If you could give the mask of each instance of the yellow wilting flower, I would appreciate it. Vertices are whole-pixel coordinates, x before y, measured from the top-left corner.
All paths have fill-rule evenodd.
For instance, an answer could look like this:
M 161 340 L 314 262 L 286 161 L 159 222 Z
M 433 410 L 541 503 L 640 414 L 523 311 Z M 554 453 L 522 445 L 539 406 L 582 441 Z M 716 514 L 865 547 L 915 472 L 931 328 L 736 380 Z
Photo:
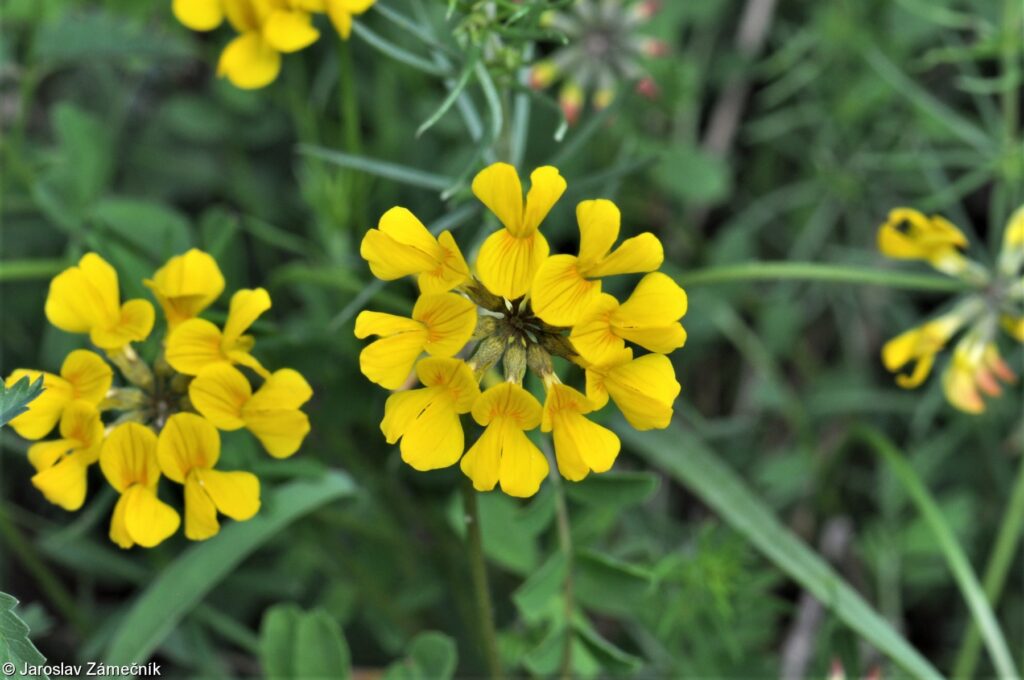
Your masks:
M 527 497 L 535 494 L 549 470 L 548 462 L 542 453 L 524 433 L 541 425 L 542 408 L 536 398 L 519 385 L 509 382 L 504 382 L 484 391 L 473 405 L 472 414 L 475 421 L 485 427 L 484 433 L 462 458 L 460 465 L 463 472 L 472 480 L 474 488 L 480 491 L 491 491 L 499 482 L 503 491 L 510 496 Z
M 100 455 L 100 465 L 106 479 L 121 495 L 114 509 L 110 527 L 110 539 L 123 548 L 129 548 L 136 544 L 146 547 L 154 547 L 175 533 L 179 527 L 180 519 L 176 511 L 158 498 L 157 493 L 160 471 L 156 455 L 157 436 L 149 427 L 136 423 L 126 423 L 115 427 L 104 443 Z
M 664 256 L 661 244 L 652 233 L 644 233 L 625 241 L 613 251 L 612 247 L 619 236 L 621 218 L 618 208 L 609 200 L 582 201 L 576 209 L 580 233 L 580 256 L 556 255 L 548 258 L 537 272 L 533 290 L 533 307 L 537 315 L 548 323 L 558 326 L 570 326 L 576 324 L 584 312 L 601 292 L 600 277 L 612 275 L 651 272 L 661 266 Z
M 205 367 L 218 362 L 236 363 L 250 368 L 265 377 L 269 373 L 251 353 L 255 340 L 245 333 L 254 322 L 271 307 L 271 300 L 266 290 L 261 288 L 253 290 L 245 289 L 237 291 L 232 297 L 227 318 L 223 332 L 213 323 L 203 319 L 192 319 L 182 322 L 167 338 L 166 359 L 175 370 L 187 375 L 198 375 Z
M 225 284 L 223 276 L 214 258 L 205 252 L 193 248 L 182 255 L 173 257 L 162 267 L 156 271 L 152 279 L 145 279 L 144 284 L 152 290 L 164 313 L 168 326 L 168 332 L 172 331 L 181 323 L 197 316 L 218 298 L 223 291 Z
M 16 369 L 4 384 L 9 387 L 25 376 L 34 381 L 41 375 L 43 379 L 44 391 L 30 405 L 29 409 L 12 420 L 10 424 L 19 435 L 30 440 L 40 439 L 51 432 L 68 406 L 77 399 L 95 407 L 104 399 L 112 383 L 113 371 L 99 355 L 87 350 L 74 350 L 66 357 L 62 365 L 59 376 L 50 373 L 26 369 Z
M 189 386 L 189 396 L 196 409 L 219 429 L 230 431 L 246 428 L 257 437 L 270 455 L 276 458 L 289 457 L 297 451 L 310 428 L 308 417 L 299 408 L 312 397 L 312 389 L 299 373 L 290 369 L 281 369 L 268 376 L 261 387 L 254 393 L 246 377 L 238 370 L 226 363 L 214 363 L 202 370 Z
M 85 401 L 73 401 L 62 413 L 60 424 L 60 439 L 36 443 L 29 448 L 28 459 L 37 472 L 32 478 L 33 485 L 42 492 L 48 501 L 70 511 L 78 510 L 83 504 L 86 496 L 88 467 L 97 462 L 104 435 L 99 413 L 93 405 Z
M 462 349 L 472 334 L 477 322 L 476 306 L 469 300 L 453 293 L 422 295 L 415 304 L 411 318 L 376 312 L 362 311 L 356 319 L 355 336 L 362 339 L 375 334 L 382 338 L 367 346 L 360 354 L 360 370 L 374 382 L 388 389 L 398 389 L 409 376 L 417 358 L 425 351 L 433 356 L 450 357 Z
M 184 486 L 185 506 L 185 532 L 187 539 L 204 540 L 216 535 L 220 528 L 217 518 L 218 511 L 234 520 L 243 521 L 252 518 L 260 509 L 260 490 L 258 477 L 245 471 L 224 472 L 214 469 L 220 455 L 220 436 L 216 428 L 207 420 L 194 414 L 180 413 L 170 417 L 158 438 L 157 455 L 160 468 L 166 477 Z
M 994 397 L 1001 394 L 1000 382 L 1015 383 L 1016 375 L 1000 356 L 996 340 L 1000 325 L 1018 342 L 1024 342 L 1024 272 L 1024 207 L 1020 207 L 1011 217 L 1005 231 L 998 266 L 991 270 L 959 252 L 968 245 L 966 238 L 960 230 L 940 216 L 927 217 L 914 210 L 902 208 L 891 211 L 888 220 L 879 228 L 878 241 L 882 253 L 894 258 L 924 260 L 943 273 L 960 278 L 976 290 L 964 295 L 952 310 L 916 328 L 911 329 L 888 341 L 882 349 L 882 360 L 888 371 L 897 373 L 913 361 L 913 367 L 909 374 L 896 375 L 896 384 L 907 389 L 917 387 L 927 379 L 939 354 L 962 329 L 968 329 L 955 346 L 952 359 L 941 377 L 945 396 L 954 407 L 969 413 L 981 413 L 986 409 L 982 394 Z
M 469 278 L 469 269 L 451 233 L 445 229 L 436 239 L 417 218 L 405 208 L 396 207 L 389 210 L 381 217 L 377 229 L 371 229 L 365 234 L 360 247 L 360 255 L 367 260 L 374 275 L 381 280 L 394 280 L 410 275 L 417 275 L 420 289 L 423 293 L 434 293 L 445 292 L 462 284 Z
M 88 334 L 93 344 L 104 350 L 118 351 L 130 343 L 145 340 L 153 328 L 155 314 L 151 303 L 141 299 L 133 299 L 121 304 L 117 272 L 104 260 L 93 252 L 82 257 L 77 266 L 71 267 L 56 276 L 51 283 L 45 306 L 46 316 L 53 325 L 67 332 Z
M 635 428 L 667 427 L 680 389 L 667 353 L 683 345 L 686 334 L 679 322 L 686 310 L 686 293 L 663 273 L 647 273 L 624 304 L 600 290 L 600 282 L 587 279 L 614 273 L 644 273 L 659 266 L 663 255 L 660 243 L 650 234 L 628 240 L 612 252 L 619 230 L 619 210 L 608 200 L 584 201 L 577 210 L 583 239 L 580 256 L 548 256 L 548 245 L 538 226 L 567 187 L 556 168 L 542 167 L 531 174 L 532 186 L 525 200 L 517 171 L 508 164 L 497 163 L 481 171 L 473 181 L 473 192 L 503 223 L 481 246 L 472 277 L 450 233 L 436 240 L 408 210 L 393 207 L 364 239 L 362 253 L 377 276 L 388 281 L 404 275 L 418 275 L 421 293 L 410 318 L 364 310 L 356 320 L 356 337 L 382 336 L 360 353 L 360 369 L 370 380 L 392 390 L 408 386 L 413 369 L 423 387 L 394 392 L 386 402 L 381 428 L 389 444 L 399 443 L 403 460 L 418 471 L 444 468 L 458 463 L 478 491 L 499 487 L 511 496 L 533 496 L 549 471 L 549 462 L 526 433 L 537 428 L 552 433 L 556 462 L 562 475 L 573 482 L 611 467 L 619 452 L 619 439 L 612 431 L 586 417 L 612 399 Z M 554 369 L 553 356 L 586 369 L 587 395 L 561 382 Z M 558 325 L 537 313 L 537 299 L 548 300 L 548 310 L 580 312 L 580 325 Z M 573 262 L 569 284 L 554 286 L 538 272 L 566 260 Z M 468 413 L 485 430 L 467 450 L 461 417 Z M 523 383 L 528 370 L 540 378 L 547 392 L 543 408 Z M 480 393 L 479 382 L 500 366 L 505 380 Z M 629 342 L 653 352 L 635 358 Z M 201 413 L 206 406 L 192 396 Z M 203 386 L 201 374 L 192 387 Z
M 157 545 L 178 529 L 179 514 L 156 497 L 161 465 L 170 480 L 185 485 L 185 534 L 191 540 L 203 540 L 219 532 L 217 512 L 239 521 L 251 518 L 260 508 L 258 478 L 246 471 L 224 472 L 214 469 L 221 449 L 217 426 L 232 430 L 247 426 L 275 458 L 295 454 L 310 428 L 307 416 L 299 410 L 313 392 L 299 373 L 288 368 L 269 373 L 252 354 L 254 339 L 245 332 L 272 303 L 265 289 L 239 290 L 232 298 L 224 331 L 197 316 L 220 296 L 225 282 L 213 257 L 194 248 L 167 261 L 145 284 L 151 289 L 166 317 L 165 337 L 149 361 L 127 345 L 107 349 L 106 358 L 120 370 L 124 383 L 114 386 L 114 371 L 101 356 L 89 350 L 74 350 L 65 358 L 59 375 L 28 369 L 16 369 L 6 381 L 9 385 L 26 376 L 33 380 L 42 375 L 45 390 L 11 424 L 22 437 L 35 440 L 45 437 L 60 422 L 59 437 L 32 445 L 27 455 L 36 472 L 31 481 L 47 500 L 67 510 L 78 510 L 86 500 L 88 467 L 99 460 L 107 480 L 122 494 L 111 522 L 110 538 L 123 547 Z M 119 307 L 116 273 L 97 255 L 91 253 L 52 281 L 46 310 L 50 319 L 67 320 L 72 311 L 90 322 L 94 342 L 124 331 L 106 326 L 106 311 Z M 254 393 L 247 377 L 231 364 L 249 368 L 263 382 Z M 451 320 L 426 313 L 431 325 L 446 329 Z M 445 341 L 431 335 L 426 342 L 442 347 Z M 473 319 L 465 324 L 472 333 Z

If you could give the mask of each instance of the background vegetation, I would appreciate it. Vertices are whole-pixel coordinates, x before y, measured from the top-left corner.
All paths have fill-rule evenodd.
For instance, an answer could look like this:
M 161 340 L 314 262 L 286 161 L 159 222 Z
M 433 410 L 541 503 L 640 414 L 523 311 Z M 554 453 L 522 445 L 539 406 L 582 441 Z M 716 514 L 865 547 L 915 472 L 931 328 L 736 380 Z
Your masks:
M 391 205 L 406 205 L 433 227 L 454 228 L 467 251 L 490 229 L 468 192 L 468 178 L 488 161 L 505 158 L 526 169 L 550 162 L 560 167 L 570 189 L 543 228 L 554 245 L 575 246 L 574 204 L 585 197 L 614 198 L 630 233 L 651 229 L 665 242 L 670 269 L 689 291 L 688 344 L 674 357 L 682 389 L 673 426 L 665 433 L 627 434 L 614 472 L 564 487 L 572 537 L 558 531 L 561 492 L 551 483 L 526 503 L 493 493 L 479 497 L 503 659 L 515 675 L 558 673 L 568 629 L 573 674 L 649 677 L 824 677 L 837 659 L 852 678 L 880 667 L 886 678 L 964 671 L 977 656 L 976 677 L 999 674 L 988 651 L 1001 638 L 1018 668 L 1024 665 L 1024 582 L 1013 517 L 1024 517 L 1022 398 L 1015 388 L 975 418 L 947 405 L 937 378 L 912 393 L 897 388 L 878 360 L 881 343 L 943 305 L 949 292 L 904 289 L 874 248 L 875 229 L 891 206 L 906 205 L 947 216 L 971 236 L 973 256 L 991 262 L 1008 215 L 1024 198 L 1024 153 L 1020 143 L 1021 9 L 1017 0 L 773 3 L 769 0 L 666 2 L 647 33 L 669 43 L 669 55 L 647 62 L 661 93 L 651 101 L 623 85 L 613 106 L 566 130 L 549 94 L 528 92 L 495 58 L 475 68 L 473 42 L 500 34 L 511 54 L 546 54 L 554 45 L 533 11 L 506 25 L 488 25 L 482 1 L 379 0 L 346 44 L 329 32 L 312 48 L 286 58 L 279 80 L 263 91 L 240 92 L 212 73 L 226 34 L 196 35 L 174 22 L 168 2 L 6 0 L 0 49 L 2 374 L 21 366 L 53 369 L 80 340 L 49 327 L 42 312 L 49 277 L 91 249 L 117 266 L 126 296 L 148 296 L 140 280 L 191 244 L 213 253 L 233 288 L 268 287 L 275 308 L 256 328 L 268 365 L 298 368 L 313 384 L 312 432 L 297 457 L 271 462 L 235 436 L 225 446 L 259 472 L 267 498 L 261 517 L 196 547 L 178 536 L 154 550 L 122 552 L 105 537 L 114 492 L 106 488 L 73 517 L 46 502 L 30 484 L 25 441 L 0 432 L 0 590 L 15 595 L 38 649 L 51 661 L 158 659 L 170 676 L 318 675 L 346 666 L 408 678 L 481 674 L 484 667 L 469 582 L 457 469 L 416 474 L 377 430 L 386 395 L 359 375 L 352 319 L 362 307 L 406 312 L 415 291 L 406 283 L 375 284 L 357 249 L 361 237 Z M 766 260 L 871 269 L 874 279 L 831 282 L 790 269 L 783 277 L 707 275 L 707 267 Z M 467 86 L 455 106 L 417 137 L 468 64 Z M 974 621 L 987 626 L 984 645 L 964 641 Z M 563 578 L 572 571 L 571 607 Z M 1021 372 L 1020 349 L 1007 358 Z

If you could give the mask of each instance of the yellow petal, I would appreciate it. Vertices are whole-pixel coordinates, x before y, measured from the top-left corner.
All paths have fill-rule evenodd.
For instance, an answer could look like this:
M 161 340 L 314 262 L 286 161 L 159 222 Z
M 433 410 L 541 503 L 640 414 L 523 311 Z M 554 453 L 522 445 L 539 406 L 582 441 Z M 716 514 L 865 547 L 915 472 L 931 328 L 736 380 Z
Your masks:
M 412 372 L 415 361 L 423 351 L 427 336 L 425 328 L 418 331 L 404 333 L 380 339 L 367 346 L 360 352 L 359 359 L 360 370 L 371 381 L 389 390 L 398 389 L 407 381 Z
M 480 171 L 473 179 L 472 190 L 474 194 L 500 221 L 507 230 L 514 236 L 524 235 L 522 230 L 524 202 L 522 186 L 517 171 L 511 164 L 495 163 Z
M 638 430 L 662 429 L 668 426 L 673 412 L 673 404 L 680 391 L 680 386 L 675 377 L 673 366 L 666 356 L 658 354 L 649 354 L 610 369 L 604 379 L 604 385 L 612 399 L 632 426 Z
M 85 401 L 78 400 L 70 403 L 64 410 L 60 424 L 61 437 L 72 442 L 74 447 L 86 464 L 91 464 L 98 460 L 99 453 L 104 437 L 104 430 L 100 415 L 95 406 Z
M 310 428 L 307 415 L 297 409 L 312 397 L 312 391 L 305 379 L 296 371 L 289 369 L 281 369 L 272 374 L 242 408 L 242 417 L 246 426 L 260 441 L 271 456 L 281 458 L 292 455 L 297 451 Z
M 577 206 L 576 213 L 580 234 L 579 258 L 581 267 L 585 270 L 601 261 L 611 250 L 619 235 L 621 219 L 620 211 L 613 202 L 605 199 L 581 201 Z
M 45 307 L 47 318 L 57 327 L 68 332 L 79 333 L 89 332 L 95 326 L 115 326 L 120 314 L 120 300 L 117 273 L 108 263 L 95 253 L 88 253 L 80 259 L 78 266 L 69 268 L 54 278 L 51 283 Z
M 356 318 L 354 333 L 357 338 L 363 339 L 371 335 L 386 337 L 398 334 L 412 332 L 417 333 L 423 331 L 423 326 L 419 321 L 402 316 L 379 312 L 364 310 Z
M 239 340 L 250 326 L 265 312 L 271 307 L 270 296 L 264 288 L 252 289 L 243 289 L 236 292 L 232 297 L 223 334 L 225 345 L 230 348 Z
M 196 473 L 186 476 L 184 488 L 185 535 L 189 540 L 200 541 L 205 540 L 219 533 L 220 526 L 217 516 L 217 508 L 207 491 L 201 484 Z
M 180 23 L 193 30 L 200 31 L 208 31 L 216 28 L 222 23 L 224 16 L 221 0 L 173 0 L 172 7 L 173 13 Z
M 547 460 L 537 447 L 528 438 L 523 431 L 510 425 L 492 425 L 504 429 L 501 445 L 499 472 L 499 480 L 502 491 L 509 495 L 517 497 L 531 497 L 538 491 L 541 483 L 549 471 Z
M 951 313 L 909 330 L 890 340 L 883 346 L 882 355 L 884 366 L 891 372 L 897 371 L 903 366 L 913 360 L 938 353 L 962 325 L 963 320 L 957 313 Z
M 416 470 L 424 471 L 448 467 L 457 462 L 464 450 L 464 435 L 459 416 L 455 411 L 452 397 L 442 388 L 425 388 L 431 392 L 431 398 L 425 402 L 421 410 L 414 413 L 410 406 L 416 399 L 411 399 L 402 404 L 395 405 L 398 409 L 412 416 L 407 422 L 402 434 L 400 448 L 403 460 Z M 389 401 L 398 395 L 389 396 Z
M 446 256 L 438 243 L 421 222 L 407 208 L 393 207 L 380 218 L 377 229 L 371 229 L 365 234 L 360 247 L 360 255 L 369 263 L 371 270 L 376 277 L 383 280 L 393 280 L 408 275 L 434 271 Z
M 254 410 L 285 409 L 298 409 L 312 397 L 313 393 L 309 384 L 300 373 L 292 369 L 280 369 L 269 376 L 245 406 L 245 411 Z
M 75 350 L 68 354 L 61 367 L 61 376 L 71 385 L 73 398 L 83 400 L 95 405 L 99 403 L 106 395 L 112 384 L 113 372 L 110 366 L 96 353 L 86 350 Z
M 231 365 L 224 363 L 214 363 L 203 369 L 189 385 L 189 396 L 193 407 L 216 427 L 222 430 L 236 430 L 244 427 L 245 423 L 242 416 L 242 410 L 252 396 L 252 390 L 246 377 Z
M 80 456 L 65 456 L 65 458 L 51 467 L 42 470 L 33 476 L 31 480 L 33 485 L 41 492 L 48 501 L 68 511 L 75 511 L 81 508 L 85 500 L 87 488 L 87 465 Z
M 145 284 L 153 291 L 166 317 L 169 331 L 172 331 L 182 322 L 195 317 L 210 305 L 222 293 L 225 283 L 224 278 L 214 258 L 203 251 L 193 248 L 183 254 L 170 258 L 167 263 L 156 272 L 151 280 L 146 280 Z M 187 0 L 194 3 L 207 2 L 211 0 Z
M 107 326 L 94 326 L 90 332 L 90 339 L 97 346 L 105 350 L 114 351 L 120 349 L 131 342 L 143 342 L 149 335 L 155 322 L 155 312 L 151 303 L 142 299 L 133 299 L 124 303 L 120 309 L 119 315 L 114 324 Z
M 169 418 L 160 433 L 157 446 L 157 457 L 162 473 L 170 479 L 180 484 L 184 482 L 190 471 L 196 468 L 211 468 L 215 466 L 220 454 L 220 436 L 213 424 L 204 418 L 192 413 L 176 413 Z
M 53 466 L 66 454 L 73 450 L 75 443 L 68 439 L 58 439 L 39 442 L 30 446 L 27 454 L 29 462 L 37 472 L 44 470 Z
M 130 548 L 135 544 L 128 532 L 125 521 L 125 515 L 127 504 L 126 497 L 123 495 L 119 497 L 113 511 L 109 531 L 109 536 L 111 540 L 124 550 Z
M 500 465 L 503 443 L 503 432 L 501 428 L 488 427 L 460 460 L 460 469 L 472 481 L 474 488 L 478 491 L 490 491 L 497 485 L 500 474 Z
M 428 387 L 397 392 L 390 395 L 385 404 L 384 415 L 380 425 L 381 430 L 389 444 L 395 444 L 408 430 L 410 426 L 435 398 L 440 390 Z
M 1005 331 L 1018 341 L 1024 343 L 1024 316 L 1017 316 L 1005 314 L 1000 317 L 1001 324 Z
M 959 257 L 956 249 L 968 246 L 966 236 L 952 224 L 940 216 L 927 217 L 918 211 L 905 208 L 898 208 L 891 211 L 886 222 L 878 229 L 877 240 L 879 250 L 886 256 L 899 259 L 934 259 L 951 256 Z
M 461 350 L 469 340 L 475 328 L 477 321 L 476 307 L 474 303 L 462 296 L 452 293 L 424 294 L 417 300 L 411 316 L 426 328 L 426 341 L 423 347 L 429 354 L 436 356 L 452 356 Z
M 191 319 L 183 322 L 168 336 L 165 351 L 166 360 L 178 372 L 187 375 L 196 375 L 206 367 L 212 364 L 225 361 L 227 358 L 221 350 L 223 337 L 219 329 L 212 323 L 203 319 Z
M 530 289 L 535 273 L 548 255 L 549 247 L 543 235 L 537 232 L 522 238 L 516 238 L 509 230 L 501 229 L 490 235 L 481 246 L 476 263 L 478 275 L 481 281 L 490 292 L 511 300 L 525 295 Z
M 930 373 L 935 361 L 936 354 L 926 354 L 917 358 L 913 369 L 910 374 L 900 374 L 896 376 L 896 381 L 897 385 L 905 389 L 909 389 L 916 388 L 926 380 Z
M 108 482 L 118 491 L 122 493 L 134 484 L 155 488 L 161 475 L 156 455 L 157 437 L 150 428 L 137 423 L 129 422 L 116 426 L 107 437 L 102 447 L 99 460 L 101 469 Z
M 560 175 L 558 169 L 552 166 L 542 166 L 531 173 L 531 187 L 527 195 L 525 209 L 521 231 L 518 235 L 524 236 L 532 233 L 538 229 L 541 223 L 564 192 L 567 186 L 566 181 Z
M 280 70 L 280 54 L 270 46 L 260 34 L 254 31 L 241 34 L 232 40 L 225 48 L 221 55 L 217 70 L 218 76 L 225 76 L 237 87 L 244 89 L 256 89 L 266 86 L 276 78 Z
M 605 364 L 623 351 L 625 345 L 623 339 L 614 332 L 611 320 L 613 314 L 619 307 L 617 300 L 609 294 L 600 294 L 586 309 L 570 332 L 570 341 L 576 352 L 588 362 L 594 364 Z
M 279 9 L 271 13 L 263 25 L 262 30 L 263 37 L 272 48 L 280 52 L 288 53 L 300 50 L 314 43 L 319 38 L 319 33 L 312 23 L 312 18 L 309 13 L 302 11 L 294 11 Z
M 421 360 L 416 367 L 417 374 L 421 383 L 427 386 L 443 387 L 451 396 L 456 413 L 462 414 L 469 412 L 480 394 L 478 383 L 472 371 L 466 363 L 459 359 L 436 357 L 428 357 Z
M 644 276 L 629 299 L 612 314 L 611 321 L 616 334 L 653 352 L 667 354 L 685 345 L 686 334 L 678 320 L 685 314 L 687 307 L 687 297 L 685 291 L 669 277 L 659 271 Z
M 626 240 L 610 254 L 598 263 L 587 269 L 585 274 L 590 277 L 600 277 L 619 274 L 640 273 L 650 272 L 659 268 L 664 260 L 664 254 L 662 244 L 652 233 L 643 233 L 635 237 Z
M 28 377 L 32 383 L 42 374 L 44 390 L 38 397 L 28 404 L 28 410 L 11 420 L 9 424 L 20 436 L 30 440 L 40 439 L 50 433 L 58 422 L 65 407 L 74 397 L 73 387 L 62 378 L 50 373 L 20 369 L 16 369 L 5 383 L 5 387 L 10 387 L 23 377 Z
M 530 430 L 540 425 L 542 409 L 536 398 L 522 387 L 513 383 L 505 382 L 489 388 L 473 403 L 472 413 L 474 418 L 480 425 L 487 425 L 498 419 L 507 420 L 521 430 Z
M 136 484 L 130 487 L 124 494 L 124 525 L 130 538 L 140 546 L 148 548 L 154 547 L 175 533 L 180 525 L 180 519 L 177 512 L 158 498 L 154 488 Z
M 579 270 L 577 258 L 569 255 L 556 255 L 546 259 L 539 267 L 532 285 L 531 304 L 534 311 L 540 318 L 551 325 L 567 327 L 577 323 L 601 292 L 601 281 L 590 281 L 583 277 Z
M 580 481 L 591 471 L 604 472 L 611 468 L 620 450 L 620 441 L 612 431 L 589 420 L 583 414 L 593 411 L 593 405 L 578 391 L 565 385 L 555 384 L 550 388 L 545 402 L 542 426 L 542 431 L 552 431 L 557 463 L 562 476 L 572 481 Z
M 237 521 L 244 521 L 252 518 L 260 510 L 260 486 L 258 478 L 249 472 L 235 471 L 227 472 L 210 469 L 195 469 L 194 474 L 217 508 L 221 513 Z
M 469 277 L 469 268 L 460 250 L 451 233 L 445 229 L 438 237 L 438 245 L 442 253 L 440 262 L 435 264 L 434 270 L 419 273 L 418 284 L 422 293 L 438 293 L 450 290 L 464 283 Z
M 355 15 L 364 13 L 366 11 L 377 1 L 375 0 L 334 0 L 332 1 L 337 2 L 346 8 L 351 13 Z
M 345 3 L 340 0 L 327 0 L 326 5 L 326 12 L 336 31 L 343 40 L 347 40 L 350 36 L 352 24 L 352 14 L 347 8 Z
M 1003 235 L 1003 246 L 1004 250 L 1018 250 L 1024 247 L 1024 204 L 1016 209 L 1009 219 Z

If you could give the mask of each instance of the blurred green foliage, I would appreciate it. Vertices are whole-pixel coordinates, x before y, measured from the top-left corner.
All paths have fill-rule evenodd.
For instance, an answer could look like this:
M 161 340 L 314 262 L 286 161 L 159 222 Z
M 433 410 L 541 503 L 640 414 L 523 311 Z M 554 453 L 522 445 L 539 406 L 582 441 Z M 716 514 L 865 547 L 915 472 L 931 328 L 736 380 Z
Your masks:
M 1024 148 L 1020 143 L 1021 34 L 1013 0 L 781 3 L 763 26 L 764 52 L 736 48 L 737 18 L 752 1 L 665 2 L 653 30 L 673 51 L 649 64 L 661 93 L 652 101 L 623 90 L 611 108 L 565 131 L 556 105 L 518 84 L 512 67 L 550 48 L 539 14 L 497 2 L 514 20 L 499 37 L 518 56 L 472 62 L 482 39 L 478 2 L 447 2 L 383 0 L 360 20 L 391 52 L 357 33 L 349 44 L 328 38 L 286 60 L 281 78 L 265 90 L 242 93 L 213 75 L 223 36 L 193 34 L 174 22 L 168 2 L 6 0 L 0 46 L 2 374 L 20 366 L 56 370 L 63 355 L 83 341 L 49 327 L 42 312 L 49 277 L 91 249 L 117 267 L 126 296 L 149 296 L 141 282 L 170 256 L 196 245 L 216 256 L 230 288 L 267 286 L 275 307 L 255 328 L 267 363 L 301 370 L 313 386 L 312 431 L 298 457 L 268 461 L 243 437 L 225 434 L 225 458 L 242 461 L 281 497 L 320 487 L 324 501 L 297 508 L 266 507 L 260 521 L 290 515 L 230 559 L 236 526 L 198 547 L 177 536 L 156 550 L 122 553 L 105 538 L 114 495 L 104 488 L 74 517 L 48 504 L 30 484 L 25 441 L 0 431 L 0 589 L 30 604 L 34 641 L 51 662 L 107 659 L 132 620 L 147 597 L 179 602 L 176 617 L 149 639 L 168 676 L 332 675 L 350 663 L 396 678 L 471 676 L 483 668 L 466 562 L 458 469 L 419 474 L 405 466 L 377 429 L 386 395 L 360 376 L 351 323 L 361 307 L 406 312 L 415 291 L 409 283 L 375 284 L 357 251 L 361 236 L 389 206 L 404 204 L 431 226 L 453 228 L 468 254 L 489 230 L 469 198 L 468 179 L 490 159 L 559 166 L 570 188 L 543 228 L 554 249 L 576 243 L 572 206 L 584 197 L 607 196 L 619 202 L 628 234 L 651 229 L 663 240 L 674 271 L 753 260 L 810 261 L 888 267 L 874 251 L 874 230 L 888 209 L 900 204 L 943 213 L 971 235 L 973 255 L 990 261 L 1010 211 L 1024 200 Z M 686 346 L 675 359 L 683 389 L 674 426 L 708 445 L 795 535 L 815 547 L 830 519 L 850 522 L 850 544 L 833 567 L 937 668 L 948 674 L 971 619 L 938 542 L 895 475 L 852 432 L 869 422 L 900 443 L 977 571 L 982 573 L 1021 463 L 1024 401 L 1015 388 L 973 418 L 949 408 L 936 378 L 914 393 L 898 390 L 878 361 L 881 342 L 943 305 L 942 295 L 793 281 L 692 288 Z M 582 676 L 677 677 L 777 677 L 799 610 L 795 582 L 656 460 L 689 454 L 671 430 L 657 457 L 627 444 L 612 473 L 566 486 L 574 552 L 571 566 L 560 549 L 552 484 L 526 503 L 493 493 L 479 498 L 503 660 L 516 674 L 556 674 L 568 633 L 574 672 Z M 828 611 L 807 642 L 806 677 L 823 677 L 835 658 L 852 674 L 888 662 L 861 646 L 836 614 Z M 717 102 L 732 88 L 741 88 L 739 124 L 725 149 L 707 146 Z M 1011 578 L 995 607 L 1008 641 L 1024 641 L 1024 587 Z M 448 103 L 445 79 L 394 57 L 396 45 L 466 86 Z M 212 574 L 192 596 L 189 577 L 161 592 L 173 571 Z M 347 471 L 355 490 L 329 494 L 333 468 Z M 564 608 L 564 581 L 571 569 L 575 608 Z

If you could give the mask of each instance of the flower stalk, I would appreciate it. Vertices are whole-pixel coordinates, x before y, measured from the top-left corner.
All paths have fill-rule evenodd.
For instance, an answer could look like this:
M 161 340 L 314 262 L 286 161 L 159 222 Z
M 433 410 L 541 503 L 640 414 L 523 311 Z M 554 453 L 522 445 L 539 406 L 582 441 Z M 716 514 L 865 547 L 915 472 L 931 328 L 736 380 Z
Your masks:
M 466 525 L 469 561 L 476 611 L 479 627 L 484 658 L 490 679 L 500 680 L 503 676 L 498 649 L 492 604 L 483 549 L 479 510 L 475 491 L 467 478 L 461 485 Z

